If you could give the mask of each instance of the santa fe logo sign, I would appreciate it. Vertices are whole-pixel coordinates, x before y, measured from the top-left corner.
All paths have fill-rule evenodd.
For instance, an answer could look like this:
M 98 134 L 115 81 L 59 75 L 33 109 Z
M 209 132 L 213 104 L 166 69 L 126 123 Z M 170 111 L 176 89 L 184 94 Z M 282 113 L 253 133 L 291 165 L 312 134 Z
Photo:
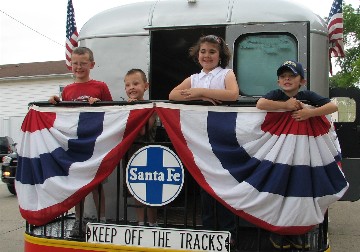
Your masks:
M 130 159 L 126 168 L 126 182 L 130 192 L 135 198 L 146 205 L 155 206 L 160 206 L 168 204 L 176 198 L 180 192 L 182 188 L 184 180 L 184 171 L 181 161 L 173 151 L 166 147 L 158 145 L 149 145 L 138 150 Z

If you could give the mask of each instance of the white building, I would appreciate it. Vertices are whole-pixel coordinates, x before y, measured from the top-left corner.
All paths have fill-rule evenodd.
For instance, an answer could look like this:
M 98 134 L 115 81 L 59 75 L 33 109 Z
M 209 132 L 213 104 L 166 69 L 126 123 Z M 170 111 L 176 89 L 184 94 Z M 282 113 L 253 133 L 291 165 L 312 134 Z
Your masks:
M 0 99 L 0 136 L 9 136 L 13 138 L 14 142 L 19 143 L 21 139 L 19 133 L 22 122 L 27 112 L 29 103 L 36 101 L 47 101 L 51 95 L 60 93 L 60 88 L 68 84 L 73 82 L 72 74 L 66 67 L 64 59 L 63 61 L 56 61 L 0 65 L 0 88 L 1 92 Z

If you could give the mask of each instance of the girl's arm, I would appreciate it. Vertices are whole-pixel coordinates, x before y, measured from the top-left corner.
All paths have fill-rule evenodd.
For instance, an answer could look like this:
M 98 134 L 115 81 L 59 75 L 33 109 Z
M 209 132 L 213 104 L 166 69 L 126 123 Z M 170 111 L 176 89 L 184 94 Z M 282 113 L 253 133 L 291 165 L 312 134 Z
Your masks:
M 219 89 L 204 89 L 202 94 L 204 97 L 216 100 L 223 101 L 235 101 L 238 99 L 239 95 L 239 86 L 236 79 L 234 72 L 231 70 L 226 74 L 225 79 L 225 90 Z
M 186 97 L 181 94 L 182 90 L 186 89 L 190 89 L 191 85 L 191 77 L 188 77 L 181 83 L 172 90 L 169 95 L 169 100 L 182 101 L 188 100 L 186 98 Z
M 226 74 L 225 79 L 225 89 L 219 89 L 197 88 L 191 88 L 190 77 L 185 80 L 179 85 L 173 89 L 169 96 L 169 100 L 177 100 L 181 101 L 192 100 L 204 100 L 227 101 L 237 101 L 239 94 L 239 89 L 234 72 L 231 70 Z

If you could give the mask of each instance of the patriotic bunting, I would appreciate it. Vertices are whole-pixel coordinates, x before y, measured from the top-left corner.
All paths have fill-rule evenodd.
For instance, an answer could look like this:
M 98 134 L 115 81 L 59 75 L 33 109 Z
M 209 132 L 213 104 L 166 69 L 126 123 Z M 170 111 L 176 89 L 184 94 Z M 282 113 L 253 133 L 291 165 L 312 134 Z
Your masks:
M 32 224 L 41 225 L 50 221 L 76 204 L 109 175 L 136 137 L 139 131 L 154 111 L 158 114 L 182 162 L 201 187 L 234 213 L 254 224 L 271 231 L 283 234 L 299 234 L 307 232 L 315 225 L 321 223 L 330 204 L 341 198 L 348 188 L 348 184 L 338 164 L 341 158 L 340 148 L 332 123 L 325 117 L 316 117 L 299 123 L 292 119 L 289 112 L 269 112 L 257 110 L 256 108 L 184 105 L 165 103 L 157 103 L 155 108 L 152 104 L 104 107 L 68 108 L 44 108 L 32 107 L 25 119 L 22 127 L 23 135 L 19 155 L 19 161 L 16 184 L 21 214 Z

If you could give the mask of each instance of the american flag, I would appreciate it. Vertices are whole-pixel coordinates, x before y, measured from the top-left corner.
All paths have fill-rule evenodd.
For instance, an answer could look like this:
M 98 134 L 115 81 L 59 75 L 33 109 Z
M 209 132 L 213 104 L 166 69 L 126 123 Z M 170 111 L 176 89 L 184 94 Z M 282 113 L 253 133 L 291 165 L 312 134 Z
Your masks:
M 77 43 L 78 35 L 78 34 L 76 26 L 74 10 L 72 2 L 72 0 L 68 0 L 67 13 L 66 34 L 66 52 L 65 50 L 66 57 L 66 64 L 68 69 L 71 70 L 71 54 L 74 48 L 78 46 L 78 41 Z
M 343 25 L 342 0 L 334 0 L 329 14 L 328 23 L 328 33 L 330 46 L 329 49 L 329 56 L 332 57 L 343 57 L 345 56 L 344 52 L 343 35 Z

